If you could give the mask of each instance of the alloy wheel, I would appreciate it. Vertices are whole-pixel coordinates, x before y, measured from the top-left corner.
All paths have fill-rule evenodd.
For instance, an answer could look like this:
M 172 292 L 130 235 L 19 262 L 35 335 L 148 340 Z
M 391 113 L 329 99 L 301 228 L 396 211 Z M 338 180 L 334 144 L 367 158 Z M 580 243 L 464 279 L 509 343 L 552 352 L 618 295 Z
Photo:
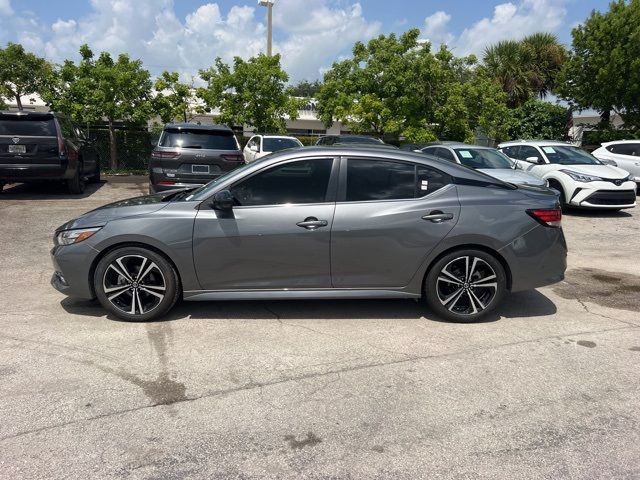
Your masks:
M 117 258 L 109 264 L 105 271 L 102 284 L 104 293 L 110 303 L 119 310 L 130 315 L 145 314 L 155 309 L 164 299 L 167 286 L 162 272 L 156 263 L 141 255 L 125 255 Z
M 493 268 L 482 258 L 470 256 L 461 256 L 447 263 L 438 274 L 436 285 L 437 296 L 442 306 L 451 312 L 460 315 L 473 315 L 483 311 L 491 304 L 498 291 L 497 275 Z

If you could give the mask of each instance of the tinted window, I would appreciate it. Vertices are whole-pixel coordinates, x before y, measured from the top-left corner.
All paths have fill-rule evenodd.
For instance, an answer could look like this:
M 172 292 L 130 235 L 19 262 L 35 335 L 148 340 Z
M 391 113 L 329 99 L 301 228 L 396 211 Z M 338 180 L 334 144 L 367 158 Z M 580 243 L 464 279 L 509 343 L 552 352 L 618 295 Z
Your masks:
M 520 158 L 516 155 L 518 155 L 518 146 L 509 146 L 501 149 L 501 151 L 509 157 L 512 158 Z
M 15 118 L 0 118 L 0 135 L 31 136 L 57 136 L 57 131 L 53 117 L 17 117 Z
M 450 176 L 436 169 L 424 166 L 418 166 L 417 171 L 417 180 L 416 197 L 421 197 L 436 191 L 441 188 L 450 183 L 452 180 Z
M 377 145 L 385 143 L 381 140 L 373 137 L 359 136 L 341 136 L 337 138 L 337 143 L 343 143 L 366 144 L 373 144 Z
M 623 144 L 617 144 L 606 147 L 609 151 L 617 154 L 635 156 L 640 156 L 640 143 L 634 144 L 636 143 L 627 143 Z
M 284 149 L 301 147 L 301 144 L 297 140 L 285 138 L 263 138 L 263 151 L 268 152 L 276 152 Z
M 426 154 L 430 155 L 437 156 L 437 148 L 435 147 L 426 147 L 428 148 L 423 148 L 421 151 Z
M 527 160 L 526 159 L 531 157 L 535 157 L 540 160 L 541 156 L 539 152 L 535 147 L 529 146 L 523 146 L 525 145 L 521 146 L 520 147 L 518 154 L 516 158 L 523 160 Z
M 439 148 L 438 151 L 438 156 L 442 159 L 455 163 L 455 159 L 453 155 L 448 149 L 444 148 Z
M 460 148 L 455 150 L 461 164 L 467 167 L 475 169 L 509 169 L 513 167 L 512 162 L 502 153 L 495 150 L 486 149 Z
M 596 158 L 584 151 L 576 147 L 570 146 L 560 146 L 555 145 L 551 146 L 541 146 L 542 150 L 547 157 L 550 163 L 555 164 L 569 165 L 580 164 L 602 164 Z
M 235 137 L 232 132 L 226 131 L 187 130 L 168 129 L 163 132 L 160 141 L 160 146 L 167 147 L 176 147 L 198 149 L 229 150 L 236 150 L 238 148 Z
M 347 188 L 346 201 L 385 200 L 415 198 L 415 164 L 386 161 L 349 159 L 347 165 Z
M 257 174 L 231 187 L 231 192 L 236 201 L 237 205 L 244 206 L 294 204 L 317 203 L 325 202 L 333 159 L 318 159 L 316 160 L 303 160 L 279 165 Z

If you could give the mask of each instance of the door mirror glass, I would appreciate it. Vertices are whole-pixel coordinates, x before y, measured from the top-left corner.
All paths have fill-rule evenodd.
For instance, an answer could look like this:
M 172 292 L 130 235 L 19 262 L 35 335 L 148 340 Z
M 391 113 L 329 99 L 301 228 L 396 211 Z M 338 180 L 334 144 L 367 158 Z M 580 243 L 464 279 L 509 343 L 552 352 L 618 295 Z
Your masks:
M 213 198 L 212 205 L 213 209 L 223 211 L 228 211 L 232 209 L 234 205 L 234 198 L 229 190 L 223 190 L 216 193 Z

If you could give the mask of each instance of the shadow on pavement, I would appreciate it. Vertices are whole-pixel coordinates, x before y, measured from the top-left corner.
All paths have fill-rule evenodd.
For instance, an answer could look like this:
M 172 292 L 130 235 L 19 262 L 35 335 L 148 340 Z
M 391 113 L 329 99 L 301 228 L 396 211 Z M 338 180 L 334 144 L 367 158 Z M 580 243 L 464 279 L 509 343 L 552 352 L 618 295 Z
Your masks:
M 625 210 L 620 211 L 602 210 L 594 210 L 584 209 L 570 208 L 568 209 L 563 209 L 563 215 L 569 217 L 584 217 L 588 218 L 592 217 L 597 218 L 626 218 L 634 216 L 629 212 Z
M 106 183 L 104 180 L 99 183 L 91 184 L 87 184 L 84 193 L 75 195 L 68 193 L 66 185 L 62 182 L 53 181 L 47 182 L 46 181 L 21 184 L 11 184 L 6 186 L 0 196 L 0 200 L 53 200 L 76 199 L 81 199 L 89 197 L 98 191 Z
M 426 306 L 424 301 L 406 300 L 299 300 L 253 301 L 185 302 L 181 302 L 159 322 L 172 321 L 183 319 L 224 320 L 244 319 L 271 320 L 277 318 L 284 320 L 328 320 L 361 319 L 415 320 L 423 317 L 429 320 L 441 322 Z M 511 318 L 534 317 L 553 315 L 558 311 L 554 303 L 537 290 L 508 294 L 500 306 L 479 323 L 498 321 L 502 317 Z M 105 317 L 110 320 L 122 321 L 116 317 L 106 312 L 97 301 L 89 301 L 66 298 L 60 302 L 67 313 L 97 317 Z

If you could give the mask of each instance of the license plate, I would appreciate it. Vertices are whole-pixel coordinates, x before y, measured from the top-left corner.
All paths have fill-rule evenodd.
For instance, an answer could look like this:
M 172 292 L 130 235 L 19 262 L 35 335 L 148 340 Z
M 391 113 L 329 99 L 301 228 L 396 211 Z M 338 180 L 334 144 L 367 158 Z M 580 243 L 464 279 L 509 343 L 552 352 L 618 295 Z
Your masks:
M 26 146 L 24 145 L 8 145 L 8 153 L 11 153 L 22 154 L 26 153 Z
M 192 165 L 192 173 L 195 174 L 209 174 L 210 170 L 208 165 Z

